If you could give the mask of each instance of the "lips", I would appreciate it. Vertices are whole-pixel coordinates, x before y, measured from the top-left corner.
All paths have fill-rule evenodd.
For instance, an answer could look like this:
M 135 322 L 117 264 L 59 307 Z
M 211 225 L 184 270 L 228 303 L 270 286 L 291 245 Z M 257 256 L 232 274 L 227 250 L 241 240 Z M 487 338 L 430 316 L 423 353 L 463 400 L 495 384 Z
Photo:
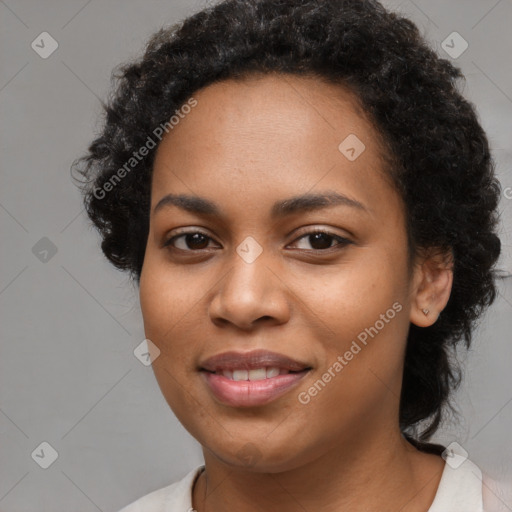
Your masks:
M 292 359 L 279 353 L 263 350 L 254 350 L 246 353 L 232 351 L 230 352 L 225 352 L 209 358 L 200 364 L 200 369 L 208 371 L 213 373 L 227 370 L 229 371 L 244 370 L 248 371 L 263 368 L 276 368 L 290 372 L 299 372 L 309 368 L 308 364 Z
M 226 352 L 212 357 L 201 363 L 199 370 L 207 386 L 215 398 L 222 403 L 234 407 L 247 407 L 262 406 L 276 399 L 285 394 L 297 385 L 311 369 L 307 364 L 277 353 L 263 350 L 256 350 L 247 353 L 233 352 Z

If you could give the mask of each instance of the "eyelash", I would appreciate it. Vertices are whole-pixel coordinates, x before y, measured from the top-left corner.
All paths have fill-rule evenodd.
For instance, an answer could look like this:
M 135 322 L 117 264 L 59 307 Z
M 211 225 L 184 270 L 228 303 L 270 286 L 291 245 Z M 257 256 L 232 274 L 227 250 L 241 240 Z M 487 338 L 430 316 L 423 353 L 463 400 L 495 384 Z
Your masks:
M 299 249 L 301 250 L 309 252 L 327 253 L 333 250 L 338 250 L 352 243 L 350 240 L 325 230 L 319 229 L 314 229 L 303 234 L 294 240 L 292 244 L 304 238 L 317 234 L 323 234 L 330 238 L 337 240 L 338 243 L 333 246 L 323 249 Z M 181 249 L 173 246 L 173 242 L 178 239 L 190 235 L 199 234 L 212 241 L 213 239 L 201 231 L 190 231 L 188 232 L 183 232 L 170 238 L 164 242 L 163 247 L 166 247 L 170 249 L 185 252 L 196 253 L 209 249 Z

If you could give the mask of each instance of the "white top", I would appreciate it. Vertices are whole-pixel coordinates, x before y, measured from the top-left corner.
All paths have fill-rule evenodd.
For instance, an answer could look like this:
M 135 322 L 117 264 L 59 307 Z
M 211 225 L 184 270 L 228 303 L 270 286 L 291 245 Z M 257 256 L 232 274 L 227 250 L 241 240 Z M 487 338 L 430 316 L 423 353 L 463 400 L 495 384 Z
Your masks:
M 467 458 L 463 464 L 454 469 L 446 463 L 441 478 L 434 500 L 427 512 L 483 512 L 482 495 L 482 474 L 480 469 Z M 188 473 L 183 479 L 168 486 L 149 493 L 121 509 L 119 512 L 193 512 L 192 503 L 192 490 L 195 480 L 205 466 L 201 465 Z

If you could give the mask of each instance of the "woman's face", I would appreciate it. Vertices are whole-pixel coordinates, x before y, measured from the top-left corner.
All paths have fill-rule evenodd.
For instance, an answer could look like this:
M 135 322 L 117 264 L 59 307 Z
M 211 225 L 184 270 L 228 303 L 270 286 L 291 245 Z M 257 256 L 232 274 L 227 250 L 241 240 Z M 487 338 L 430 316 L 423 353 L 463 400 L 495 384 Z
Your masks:
M 398 194 L 385 177 L 375 130 L 357 109 L 350 93 L 312 78 L 269 75 L 240 81 L 229 80 L 206 87 L 193 96 L 198 103 L 161 141 L 154 164 L 149 235 L 140 283 L 140 297 L 146 335 L 161 351 L 152 364 L 161 390 L 180 422 L 210 453 L 231 466 L 246 466 L 248 462 L 259 471 L 283 471 L 344 448 L 353 450 L 398 428 L 398 412 L 404 351 L 410 318 L 414 275 L 409 276 L 404 211 Z M 293 374 L 282 359 L 243 357 L 255 350 L 275 352 L 298 363 Z M 234 351 L 241 359 L 222 358 L 209 364 L 207 358 Z M 188 201 L 175 202 L 169 195 L 189 197 Z

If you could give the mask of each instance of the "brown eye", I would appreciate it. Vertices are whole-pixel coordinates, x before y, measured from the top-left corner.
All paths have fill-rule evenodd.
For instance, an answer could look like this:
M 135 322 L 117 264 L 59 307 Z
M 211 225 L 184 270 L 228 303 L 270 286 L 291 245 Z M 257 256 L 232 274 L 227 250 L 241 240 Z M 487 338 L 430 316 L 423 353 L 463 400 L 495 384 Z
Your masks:
M 211 238 L 204 234 L 200 232 L 192 232 L 188 233 L 184 233 L 170 238 L 166 243 L 165 241 L 164 247 L 171 246 L 178 249 L 186 251 L 190 251 L 201 250 L 207 248 Z
M 299 247 L 297 248 L 308 250 L 316 250 L 320 251 L 330 249 L 337 246 L 343 247 L 351 243 L 351 241 L 338 235 L 333 234 L 326 231 L 321 231 L 317 230 L 305 234 L 298 238 L 295 242 L 296 243 L 303 240 L 311 247 Z

